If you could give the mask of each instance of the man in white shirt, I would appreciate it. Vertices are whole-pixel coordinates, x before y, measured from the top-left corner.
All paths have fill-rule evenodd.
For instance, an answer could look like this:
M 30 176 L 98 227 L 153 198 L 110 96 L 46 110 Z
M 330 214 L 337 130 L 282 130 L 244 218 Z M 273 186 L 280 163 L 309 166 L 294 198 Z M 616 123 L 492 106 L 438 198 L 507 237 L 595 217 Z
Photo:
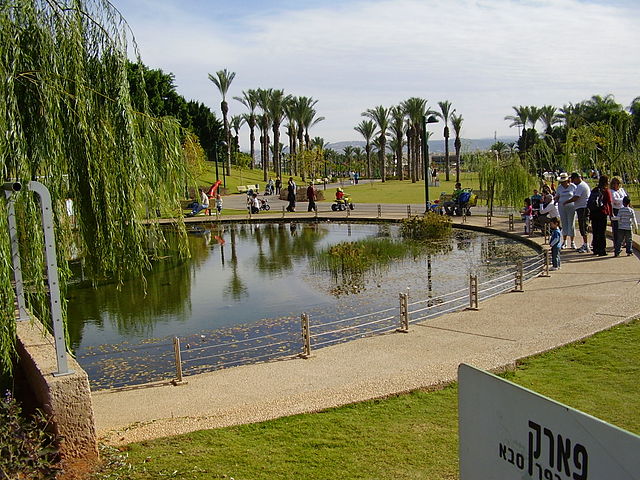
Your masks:
M 591 192 L 589 185 L 581 179 L 580 173 L 575 172 L 571 174 L 570 180 L 576 187 L 574 195 L 567 203 L 573 202 L 575 206 L 578 222 L 579 230 L 583 240 L 583 245 L 577 249 L 577 252 L 584 253 L 589 253 L 590 249 L 587 240 L 587 225 L 588 219 L 587 202 Z

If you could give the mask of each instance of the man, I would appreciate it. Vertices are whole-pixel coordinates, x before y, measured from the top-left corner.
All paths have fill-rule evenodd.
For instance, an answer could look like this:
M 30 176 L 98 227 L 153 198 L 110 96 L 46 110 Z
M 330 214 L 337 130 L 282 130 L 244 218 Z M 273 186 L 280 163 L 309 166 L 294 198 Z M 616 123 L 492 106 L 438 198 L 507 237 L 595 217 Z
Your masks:
M 316 198 L 316 192 L 313 186 L 313 182 L 309 182 L 309 185 L 307 189 L 307 196 L 309 204 L 308 205 L 308 212 L 315 211 L 317 211 L 317 207 L 315 202 Z
M 209 208 L 209 198 L 207 194 L 201 189 L 199 189 L 200 203 L 194 201 L 192 205 L 192 211 L 186 217 L 192 217 L 196 215 L 201 211 Z
M 458 198 L 463 191 L 461 187 L 461 183 L 455 183 L 455 189 L 453 193 L 452 192 L 452 197 L 450 201 L 447 201 L 443 204 L 446 214 L 450 216 L 454 215 L 458 201 Z
M 589 245 L 587 241 L 587 225 L 588 217 L 587 202 L 591 192 L 589 185 L 584 181 L 582 179 L 579 173 L 573 172 L 570 177 L 570 181 L 577 186 L 573 197 L 565 203 L 574 203 L 578 221 L 579 230 L 583 240 L 582 246 L 577 249 L 577 252 L 584 253 L 589 253 L 590 251 Z

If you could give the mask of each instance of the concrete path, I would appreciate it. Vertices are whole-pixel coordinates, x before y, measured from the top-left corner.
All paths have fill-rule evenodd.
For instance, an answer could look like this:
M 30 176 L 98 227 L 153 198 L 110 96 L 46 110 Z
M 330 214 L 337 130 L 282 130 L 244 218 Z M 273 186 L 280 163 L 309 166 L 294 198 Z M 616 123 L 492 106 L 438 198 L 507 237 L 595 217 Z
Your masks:
M 177 386 L 163 385 L 93 393 L 93 402 L 98 434 L 106 443 L 119 444 L 207 429 L 277 418 L 440 385 L 455 381 L 458 365 L 463 362 L 485 369 L 498 370 L 513 366 L 517 360 L 585 337 L 637 316 L 640 312 L 640 263 L 637 257 L 601 257 L 562 251 L 563 268 L 546 278 L 540 277 L 525 283 L 525 293 L 506 293 L 481 303 L 479 311 L 461 311 L 448 314 L 411 326 L 408 334 L 394 333 L 355 341 L 314 351 L 310 359 L 293 359 L 233 368 L 186 378 L 188 384 Z M 493 218 L 493 228 L 507 231 L 507 219 Z M 466 219 L 471 224 L 483 226 L 486 218 L 477 216 Z M 542 237 L 534 237 L 535 241 L 542 243 Z

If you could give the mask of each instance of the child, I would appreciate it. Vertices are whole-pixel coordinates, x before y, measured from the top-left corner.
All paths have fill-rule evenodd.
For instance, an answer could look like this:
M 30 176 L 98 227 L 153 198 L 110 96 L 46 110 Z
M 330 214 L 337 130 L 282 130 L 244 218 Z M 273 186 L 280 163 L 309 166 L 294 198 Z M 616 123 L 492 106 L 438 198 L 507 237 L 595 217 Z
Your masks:
M 525 206 L 521 211 L 522 217 L 525 222 L 525 234 L 531 234 L 531 227 L 533 216 L 533 210 L 530 197 L 524 199 Z
M 556 270 L 560 269 L 560 261 L 561 239 L 561 233 L 559 225 L 559 220 L 556 218 L 552 218 L 550 221 L 551 234 L 549 244 L 551 248 L 552 260 L 552 266 L 550 270 Z
M 220 195 L 221 194 L 216 194 L 215 201 L 216 209 L 219 215 L 221 212 L 223 204 L 223 201 Z
M 632 256 L 632 226 L 636 232 L 638 227 L 634 211 L 630 206 L 630 198 L 626 195 L 622 201 L 623 206 L 619 210 L 617 216 L 611 218 L 618 221 L 618 227 L 615 238 L 614 249 L 614 256 L 616 257 L 620 256 L 623 239 L 626 244 L 626 250 L 627 256 Z

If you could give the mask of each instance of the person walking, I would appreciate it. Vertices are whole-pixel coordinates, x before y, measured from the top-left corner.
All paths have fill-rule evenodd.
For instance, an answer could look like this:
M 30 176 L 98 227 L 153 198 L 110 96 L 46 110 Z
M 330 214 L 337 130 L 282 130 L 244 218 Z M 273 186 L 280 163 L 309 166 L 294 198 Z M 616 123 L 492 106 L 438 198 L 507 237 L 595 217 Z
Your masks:
M 582 236 L 583 242 L 582 246 L 576 250 L 581 253 L 589 253 L 590 250 L 587 239 L 587 227 L 588 215 L 587 204 L 591 191 L 589 185 L 584 181 L 582 179 L 580 174 L 576 172 L 571 174 L 570 180 L 575 186 L 574 196 L 567 203 L 574 203 L 580 235 Z
M 289 203 L 286 210 L 290 212 L 295 212 L 296 198 L 296 194 L 297 188 L 292 176 L 290 178 L 287 187 L 287 199 Z
M 575 232 L 575 204 L 570 200 L 574 197 L 576 186 L 570 180 L 569 174 L 562 172 L 557 179 L 559 183 L 554 199 L 558 206 L 561 222 L 563 241 L 561 248 L 567 248 L 567 237 L 571 243 L 571 248 L 576 248 L 574 240 Z
M 307 189 L 308 207 L 308 212 L 313 212 L 311 211 L 317 212 L 317 207 L 316 202 L 317 194 L 312 182 L 309 182 L 309 185 Z
M 280 177 L 281 176 L 277 176 L 275 183 L 275 193 L 276 195 L 280 195 L 282 185 L 282 181 Z
M 592 227 L 592 250 L 594 255 L 602 256 L 606 256 L 606 236 L 607 218 L 612 216 L 612 202 L 611 193 L 609 189 L 609 179 L 605 174 L 599 177 L 598 186 L 593 189 L 587 203 L 591 219 Z

